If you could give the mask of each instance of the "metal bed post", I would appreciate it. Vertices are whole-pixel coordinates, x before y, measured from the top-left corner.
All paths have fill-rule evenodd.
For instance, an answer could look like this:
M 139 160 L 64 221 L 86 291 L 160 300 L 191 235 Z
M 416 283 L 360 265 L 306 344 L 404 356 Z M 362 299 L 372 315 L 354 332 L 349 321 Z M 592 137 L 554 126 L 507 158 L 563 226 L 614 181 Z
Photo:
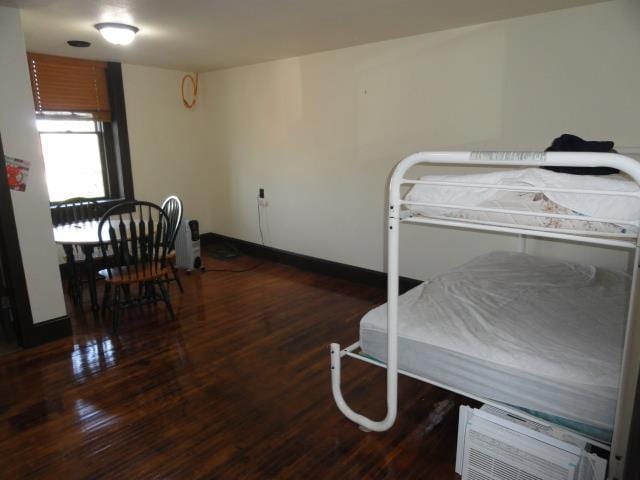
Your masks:
M 388 248 L 387 253 L 388 267 L 387 290 L 388 300 L 387 304 L 388 312 L 387 316 L 388 320 L 387 327 L 388 336 L 387 351 L 387 413 L 382 421 L 374 421 L 363 415 L 359 414 L 350 408 L 344 399 L 341 390 L 340 380 L 341 374 L 341 357 L 349 353 L 349 349 L 341 350 L 339 344 L 335 343 L 330 344 L 331 360 L 331 372 L 333 397 L 339 409 L 346 417 L 359 425 L 362 430 L 369 431 L 386 431 L 394 424 L 397 414 L 398 353 L 397 325 L 398 317 L 399 273 L 399 237 L 400 215 L 400 187 L 405 173 L 409 166 L 403 169 L 399 164 L 390 180 L 387 234 Z
M 397 414 L 398 352 L 397 325 L 398 315 L 399 245 L 399 236 L 401 197 L 400 192 L 406 172 L 412 167 L 419 163 L 438 163 L 438 159 L 442 158 L 444 164 L 452 156 L 461 162 L 469 158 L 469 152 L 423 152 L 410 155 L 401 161 L 395 168 L 390 181 L 389 194 L 387 241 L 388 276 L 387 283 L 387 306 L 388 310 L 387 319 L 387 413 L 383 420 L 374 421 L 350 408 L 344 399 L 341 390 L 341 358 L 359 347 L 359 341 L 345 349 L 341 349 L 338 343 L 330 343 L 332 393 L 335 402 L 341 412 L 350 420 L 359 425 L 362 430 L 369 431 L 386 431 L 394 424 Z
M 633 383 L 633 377 L 631 363 L 634 359 L 631 356 L 633 337 L 634 332 L 638 335 L 640 332 L 635 332 L 634 325 L 636 314 L 635 304 L 637 284 L 637 279 L 640 257 L 640 232 L 636 241 L 630 293 L 630 297 L 627 315 L 623 351 L 616 406 L 614 425 L 609 463 L 608 478 L 612 480 L 622 480 L 624 472 L 625 458 L 629 437 L 629 424 L 624 424 L 624 410 L 628 409 L 626 403 L 634 401 L 625 389 Z M 639 388 L 640 384 L 634 387 Z

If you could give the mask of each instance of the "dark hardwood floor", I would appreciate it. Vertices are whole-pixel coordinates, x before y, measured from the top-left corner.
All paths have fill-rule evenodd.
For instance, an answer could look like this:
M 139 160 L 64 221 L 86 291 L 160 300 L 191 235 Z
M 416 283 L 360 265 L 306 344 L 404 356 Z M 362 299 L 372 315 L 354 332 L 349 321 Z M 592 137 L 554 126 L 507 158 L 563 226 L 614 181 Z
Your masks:
M 255 479 L 454 479 L 458 396 L 408 378 L 399 379 L 399 417 L 394 427 L 386 433 L 364 433 L 340 414 L 331 396 L 328 344 L 336 340 L 346 345 L 357 339 L 359 318 L 371 307 L 384 301 L 385 291 L 244 256 L 232 262 L 205 261 L 209 268 L 252 269 L 243 273 L 214 272 L 184 276 L 185 294 L 181 296 L 173 283 L 170 290 L 178 320 L 171 321 L 162 306 L 149 310 L 131 310 L 124 315 L 117 335 L 88 312 L 73 311 L 74 337 L 0 357 L 0 478 L 114 479 L 160 478 Z M 384 370 L 348 358 L 343 365 L 344 396 L 355 408 L 379 419 L 384 413 Z M 442 420 L 436 411 L 446 411 Z

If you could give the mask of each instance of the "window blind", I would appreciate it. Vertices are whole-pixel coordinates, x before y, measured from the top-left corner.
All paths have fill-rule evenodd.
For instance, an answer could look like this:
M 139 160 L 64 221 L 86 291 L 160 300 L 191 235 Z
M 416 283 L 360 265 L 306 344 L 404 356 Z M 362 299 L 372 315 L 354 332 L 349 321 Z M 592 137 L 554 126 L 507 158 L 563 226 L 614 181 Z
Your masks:
M 42 114 L 46 112 L 66 112 L 90 114 L 94 119 L 102 121 L 109 121 L 111 117 L 106 75 L 106 62 L 86 60 L 40 54 L 27 53 L 36 113 Z

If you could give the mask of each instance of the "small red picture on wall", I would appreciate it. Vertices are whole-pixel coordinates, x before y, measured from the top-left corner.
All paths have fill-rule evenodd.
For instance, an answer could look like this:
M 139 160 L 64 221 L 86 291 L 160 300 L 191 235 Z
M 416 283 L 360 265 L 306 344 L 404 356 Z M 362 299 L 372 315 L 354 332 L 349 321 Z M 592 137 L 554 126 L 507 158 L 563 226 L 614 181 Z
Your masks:
M 26 190 L 26 186 L 30 165 L 29 161 L 19 159 L 5 156 L 5 160 L 8 184 L 10 189 L 23 192 Z

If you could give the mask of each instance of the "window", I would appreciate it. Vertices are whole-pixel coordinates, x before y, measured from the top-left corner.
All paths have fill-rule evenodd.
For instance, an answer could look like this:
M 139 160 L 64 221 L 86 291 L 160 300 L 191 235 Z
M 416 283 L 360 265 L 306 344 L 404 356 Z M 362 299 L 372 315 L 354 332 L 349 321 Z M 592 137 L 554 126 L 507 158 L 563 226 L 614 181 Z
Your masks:
M 71 198 L 82 197 L 96 199 L 108 206 L 114 201 L 133 198 L 133 191 L 121 65 L 114 62 L 102 62 L 28 53 L 28 58 L 37 124 L 43 151 L 50 202 L 54 204 Z
M 71 119 L 63 117 L 59 119 L 48 119 L 40 118 L 36 121 L 40 136 L 46 171 L 46 177 L 50 201 L 57 202 L 76 197 L 83 197 L 95 199 L 103 199 L 108 197 L 108 177 L 106 166 L 104 139 L 102 123 L 91 119 Z

